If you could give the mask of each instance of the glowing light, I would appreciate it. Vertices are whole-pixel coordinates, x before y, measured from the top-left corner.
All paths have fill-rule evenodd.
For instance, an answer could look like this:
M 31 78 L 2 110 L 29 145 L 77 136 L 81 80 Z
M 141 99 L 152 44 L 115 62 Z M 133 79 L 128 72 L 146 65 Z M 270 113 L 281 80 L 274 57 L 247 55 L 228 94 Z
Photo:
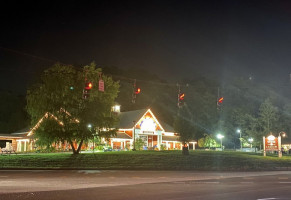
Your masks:
M 218 103 L 221 104 L 223 103 L 224 97 L 220 97 L 222 98 L 219 98 Z
M 275 136 L 271 135 L 270 134 L 267 138 L 267 139 L 272 141 L 275 140 Z
M 220 134 L 219 135 L 218 133 L 217 138 L 220 139 L 224 138 L 224 136 Z
M 144 131 L 155 131 L 156 127 L 156 124 L 152 118 L 148 117 L 146 117 L 141 123 L 141 129 Z
M 139 94 L 141 91 L 140 87 L 139 89 L 138 87 L 135 92 L 135 94 Z
M 54 119 L 58 122 L 59 125 L 64 126 L 64 123 L 61 121 L 54 115 L 48 112 L 45 113 L 45 114 L 37 123 L 29 132 L 27 136 L 31 136 L 34 132 L 40 125 L 43 121 L 44 119 L 50 117 Z M 67 111 L 62 108 L 61 107 L 60 112 L 64 112 L 65 113 L 69 116 L 71 116 L 71 114 Z M 74 122 L 79 123 L 79 120 L 74 118 L 73 121 L 76 121 Z
M 150 113 L 152 117 L 156 123 L 157 125 L 158 123 L 158 125 L 161 129 L 162 131 L 166 131 L 164 129 L 158 121 L 150 109 L 148 109 L 142 117 L 134 126 L 136 126 L 136 125 L 141 123 L 142 119 L 144 119 L 148 112 L 149 113 Z
M 184 100 L 185 96 L 185 93 L 183 93 L 179 95 L 179 99 L 182 100 Z
M 88 90 L 92 89 L 93 85 L 91 82 L 87 82 L 89 83 L 85 83 L 85 89 Z
M 115 105 L 112 107 L 112 111 L 115 112 L 120 112 L 120 105 Z

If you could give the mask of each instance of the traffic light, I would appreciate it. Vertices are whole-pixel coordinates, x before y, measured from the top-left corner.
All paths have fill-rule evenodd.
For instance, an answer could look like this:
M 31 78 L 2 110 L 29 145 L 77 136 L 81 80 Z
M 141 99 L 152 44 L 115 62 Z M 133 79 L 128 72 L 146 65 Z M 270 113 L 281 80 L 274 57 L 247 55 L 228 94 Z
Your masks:
M 136 88 L 135 85 L 133 89 L 132 99 L 132 103 L 135 103 L 136 99 L 136 97 L 139 93 L 140 95 L 141 89 L 140 88 Z
M 221 106 L 223 102 L 224 98 L 225 97 L 220 97 L 219 99 L 218 97 L 217 104 L 217 108 L 218 110 L 220 105 Z
M 141 89 L 140 88 L 136 88 L 135 90 L 135 94 L 139 94 L 141 91 Z
M 132 101 L 132 103 L 135 103 L 136 99 L 136 96 L 141 93 L 141 89 L 140 88 L 136 86 L 136 80 L 135 78 L 133 85 Z
M 87 82 L 86 84 L 85 82 L 85 89 L 88 90 L 92 89 L 93 86 L 91 82 Z
M 185 93 L 179 93 L 178 96 L 178 105 L 179 107 L 184 105 Z
M 92 89 L 93 85 L 91 82 L 87 82 L 86 81 L 85 86 L 83 90 L 83 98 L 85 99 L 89 98 L 89 94 L 91 89 Z
M 185 93 L 181 93 L 179 96 L 179 100 L 182 101 L 183 101 L 185 97 Z

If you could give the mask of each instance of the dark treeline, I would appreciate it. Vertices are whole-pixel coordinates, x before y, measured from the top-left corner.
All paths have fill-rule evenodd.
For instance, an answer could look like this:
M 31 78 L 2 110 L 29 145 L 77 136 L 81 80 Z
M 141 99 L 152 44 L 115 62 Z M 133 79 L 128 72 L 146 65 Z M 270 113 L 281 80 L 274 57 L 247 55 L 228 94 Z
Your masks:
M 228 148 L 239 148 L 239 135 L 236 131 L 240 129 L 242 133 L 243 142 L 247 142 L 250 137 L 254 139 L 253 145 L 259 146 L 262 142 L 262 137 L 271 133 L 277 135 L 282 131 L 289 135 L 291 130 L 291 114 L 291 105 L 290 101 L 291 97 L 291 86 L 288 80 L 279 84 L 274 84 L 270 82 L 263 83 L 248 76 L 242 77 L 228 76 L 232 78 L 223 81 L 207 77 L 197 75 L 192 79 L 179 81 L 181 90 L 185 95 L 185 104 L 183 108 L 188 111 L 187 119 L 193 128 L 193 139 L 197 139 L 211 135 L 214 139 L 218 133 L 224 134 L 224 145 Z M 123 111 L 145 108 L 150 108 L 155 112 L 159 119 L 173 126 L 175 118 L 178 112 L 177 100 L 178 90 L 177 83 L 168 82 L 160 77 L 156 76 L 144 71 L 134 70 L 123 70 L 116 68 L 106 67 L 103 71 L 111 75 L 116 79 L 120 81 L 121 88 L 117 101 L 122 107 Z M 134 79 L 137 79 L 137 84 L 142 90 L 137 99 L 135 104 L 131 103 L 132 88 Z M 223 105 L 217 106 L 217 98 L 224 97 Z
M 0 119 L 0 132 L 3 133 L 10 133 L 28 127 L 29 123 L 28 116 L 26 112 L 25 107 L 26 103 L 24 95 L 18 95 L 10 92 L 6 92 L 2 91 L 1 93 L 0 91 L 0 114 L 1 112 Z
M 224 135 L 224 145 L 228 148 L 239 147 L 239 136 L 236 132 L 237 129 L 241 129 L 242 135 L 246 142 L 249 137 L 254 138 L 254 145 L 259 146 L 262 141 L 262 136 L 271 132 L 275 135 L 282 131 L 290 135 L 291 127 L 291 105 L 290 101 L 291 97 L 291 85 L 287 80 L 281 84 L 263 83 L 252 78 L 248 77 L 239 77 L 233 76 L 230 79 L 223 81 L 205 76 L 201 76 L 197 75 L 191 79 L 174 82 L 168 81 L 161 77 L 147 71 L 136 68 L 132 69 L 122 69 L 115 67 L 103 67 L 103 73 L 112 76 L 114 80 L 119 80 L 120 86 L 120 91 L 116 102 L 120 104 L 122 111 L 126 111 L 147 108 L 151 108 L 161 122 L 163 121 L 173 126 L 176 117 L 179 109 L 177 105 L 178 88 L 177 83 L 179 83 L 182 92 L 185 93 L 185 103 L 183 107 L 188 113 L 187 119 L 193 128 L 193 139 L 197 139 L 211 135 L 215 138 L 216 134 L 220 133 Z M 29 123 L 25 109 L 25 97 L 9 93 L 1 93 L 1 104 L 0 131 L 4 133 L 9 133 L 27 127 Z M 141 93 L 137 95 L 136 103 L 132 104 L 133 80 L 136 79 L 137 87 L 141 87 Z M 224 100 L 221 106 L 217 106 L 217 98 L 223 96 Z

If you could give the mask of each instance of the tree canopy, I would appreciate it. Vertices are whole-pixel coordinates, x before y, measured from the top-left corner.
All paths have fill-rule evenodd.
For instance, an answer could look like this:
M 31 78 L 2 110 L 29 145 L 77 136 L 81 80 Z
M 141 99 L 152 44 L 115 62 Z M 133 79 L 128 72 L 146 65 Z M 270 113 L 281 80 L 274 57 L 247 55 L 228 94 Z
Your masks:
M 35 132 L 35 137 L 39 139 L 39 143 L 50 143 L 60 141 L 66 141 L 70 143 L 75 154 L 79 152 L 84 141 L 92 138 L 92 134 L 98 133 L 102 134 L 106 129 L 108 134 L 113 133 L 112 128 L 117 121 L 116 117 L 111 114 L 111 109 L 118 94 L 119 84 L 110 77 L 102 74 L 101 68 L 96 69 L 95 63 L 91 64 L 80 69 L 70 65 L 57 64 L 43 72 L 40 83 L 36 84 L 27 91 L 27 110 L 31 118 L 32 125 L 34 125 L 44 116 L 46 116 Z M 89 98 L 83 98 L 84 86 L 86 82 L 91 82 L 93 86 L 89 93 Z M 104 93 L 98 90 L 98 84 L 101 79 L 104 81 L 105 89 Z M 87 128 L 89 124 L 92 128 Z

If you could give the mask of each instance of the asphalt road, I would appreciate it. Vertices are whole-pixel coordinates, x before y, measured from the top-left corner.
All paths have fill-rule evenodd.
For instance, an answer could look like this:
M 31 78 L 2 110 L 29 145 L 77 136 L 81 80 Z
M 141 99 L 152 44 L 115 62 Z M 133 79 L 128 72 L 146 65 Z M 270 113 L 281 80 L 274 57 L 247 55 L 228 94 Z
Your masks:
M 8 171 L 0 170 L 0 200 L 22 200 L 31 199 L 50 200 L 54 199 L 87 200 L 95 199 L 110 200 L 123 200 L 127 199 L 142 200 L 156 200 L 183 200 L 181 199 L 191 200 L 195 199 L 202 200 L 223 200 L 227 199 L 238 200 L 253 200 L 291 199 L 291 172 L 287 171 L 269 172 L 200 172 L 158 171 L 117 171 L 95 170 L 52 170 Z

